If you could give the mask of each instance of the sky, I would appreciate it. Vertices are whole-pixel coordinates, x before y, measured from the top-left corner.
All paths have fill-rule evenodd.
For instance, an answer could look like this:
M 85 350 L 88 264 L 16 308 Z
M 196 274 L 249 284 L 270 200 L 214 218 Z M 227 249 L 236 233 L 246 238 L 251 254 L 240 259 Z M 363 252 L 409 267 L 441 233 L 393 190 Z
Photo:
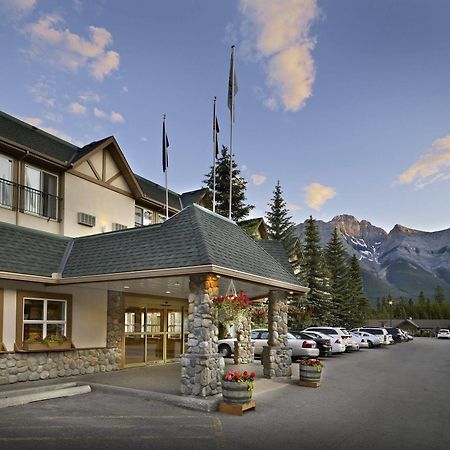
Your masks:
M 220 144 L 229 145 L 230 117 L 227 107 L 228 77 L 231 45 L 236 45 L 236 72 L 239 89 L 235 98 L 236 119 L 233 132 L 233 150 L 242 174 L 248 181 L 247 200 L 255 206 L 252 217 L 264 215 L 278 179 L 294 221 L 298 223 L 310 216 L 327 221 L 339 214 L 351 214 L 389 231 L 397 223 L 426 232 L 450 228 L 450 26 L 450 1 L 442 0 L 167 0 L 163 2 L 140 0 L 0 0 L 0 52 L 2 56 L 0 109 L 80 146 L 113 134 L 135 173 L 164 185 L 161 163 L 162 116 L 166 114 L 169 143 L 169 189 L 181 192 L 199 188 L 213 160 L 212 113 L 213 97 L 217 96 Z

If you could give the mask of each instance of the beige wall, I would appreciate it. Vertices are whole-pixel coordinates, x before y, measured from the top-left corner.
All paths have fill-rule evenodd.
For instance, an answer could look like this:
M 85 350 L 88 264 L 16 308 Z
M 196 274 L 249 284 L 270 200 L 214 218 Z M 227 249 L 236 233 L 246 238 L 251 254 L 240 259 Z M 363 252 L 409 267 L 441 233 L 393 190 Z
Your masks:
M 68 287 L 63 286 L 51 287 L 46 287 L 32 283 L 25 283 L 6 281 L 0 283 L 0 289 L 3 288 L 3 343 L 8 351 L 13 351 L 16 334 L 16 309 L 17 291 L 20 290 L 42 292 L 42 296 L 45 297 L 45 292 L 60 293 L 72 295 L 72 341 L 76 348 L 99 347 L 106 347 L 107 321 L 107 289 L 94 289 L 82 287 Z
M 14 224 L 16 224 L 16 214 L 14 210 L 13 212 L 10 208 L 0 207 L 0 221 L 3 222 Z
M 5 346 L 7 351 L 13 351 L 16 333 L 16 290 L 12 289 L 4 289 L 3 294 L 4 303 L 3 304 L 3 342 Z
M 65 173 L 65 180 L 64 216 L 63 231 L 64 235 L 72 237 L 99 233 L 112 230 L 112 223 L 121 223 L 129 228 L 134 227 L 134 209 L 135 203 L 134 199 L 125 195 L 96 184 L 84 179 L 70 173 Z M 96 227 L 89 227 L 78 224 L 78 211 L 96 216 Z

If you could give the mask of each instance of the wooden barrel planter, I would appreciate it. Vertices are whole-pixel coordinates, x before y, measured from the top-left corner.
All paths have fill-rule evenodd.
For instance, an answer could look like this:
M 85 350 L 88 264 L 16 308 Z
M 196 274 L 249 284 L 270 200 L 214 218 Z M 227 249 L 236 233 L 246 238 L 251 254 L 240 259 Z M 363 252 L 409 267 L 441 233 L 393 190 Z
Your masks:
M 319 372 L 316 367 L 307 366 L 303 365 L 300 365 L 300 380 L 307 381 L 316 382 L 320 382 L 321 378 L 321 371 Z
M 247 383 L 222 380 L 221 382 L 222 386 L 223 401 L 227 403 L 240 404 L 245 404 L 250 402 L 252 397 L 252 390 L 248 390 Z

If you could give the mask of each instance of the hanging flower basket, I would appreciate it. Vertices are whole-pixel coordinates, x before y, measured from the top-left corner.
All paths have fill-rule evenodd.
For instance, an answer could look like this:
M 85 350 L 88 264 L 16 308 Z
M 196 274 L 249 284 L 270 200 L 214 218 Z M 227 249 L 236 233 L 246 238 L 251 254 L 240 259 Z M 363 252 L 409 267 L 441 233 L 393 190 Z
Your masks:
M 241 316 L 246 316 L 249 310 L 253 306 L 253 302 L 241 291 L 237 293 L 231 293 L 224 296 L 215 297 L 212 302 L 216 305 L 218 312 L 218 321 L 224 324 L 236 322 Z

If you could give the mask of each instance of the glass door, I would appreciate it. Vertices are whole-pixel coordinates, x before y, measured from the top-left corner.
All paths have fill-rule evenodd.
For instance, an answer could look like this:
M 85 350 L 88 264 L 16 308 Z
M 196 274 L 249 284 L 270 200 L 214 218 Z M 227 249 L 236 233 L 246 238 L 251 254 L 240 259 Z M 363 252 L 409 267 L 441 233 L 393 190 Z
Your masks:
M 160 362 L 164 361 L 164 310 L 150 308 L 146 308 L 146 335 L 147 339 L 146 344 L 146 363 L 153 362 Z
M 125 365 L 134 365 L 145 364 L 145 351 L 146 335 L 144 331 L 145 327 L 145 308 L 135 307 L 127 307 L 125 313 Z
M 182 310 L 170 309 L 166 310 L 167 316 L 167 335 L 166 356 L 166 360 L 171 360 L 179 358 L 183 352 L 183 323 Z

